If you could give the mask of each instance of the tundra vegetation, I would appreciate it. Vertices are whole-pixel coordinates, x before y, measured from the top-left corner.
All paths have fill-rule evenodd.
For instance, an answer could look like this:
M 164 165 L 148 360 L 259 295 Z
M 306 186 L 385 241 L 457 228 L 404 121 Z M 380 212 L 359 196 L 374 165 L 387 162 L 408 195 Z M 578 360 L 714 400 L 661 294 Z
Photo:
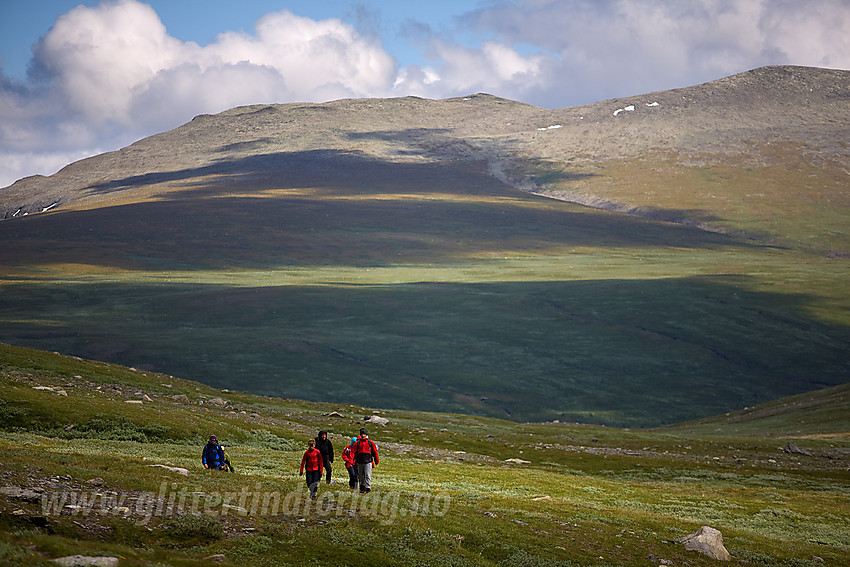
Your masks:
M 713 417 L 659 428 L 628 429 L 567 423 L 516 423 L 489 417 L 393 410 L 275 398 L 213 388 L 177 377 L 0 344 L 0 450 L 4 456 L 0 497 L 0 563 L 38 565 L 65 556 L 118 557 L 121 565 L 202 565 L 215 560 L 224 565 L 291 565 L 364 562 L 383 565 L 519 565 L 586 566 L 660 564 L 717 565 L 715 561 L 675 542 L 706 524 L 721 531 L 733 564 L 794 567 L 844 564 L 850 552 L 850 484 L 848 480 L 848 386 L 828 388 Z M 306 440 L 325 428 L 338 449 L 375 413 L 389 420 L 387 426 L 367 425 L 382 454 L 370 494 L 361 497 L 348 491 L 346 473 L 335 463 L 334 478 L 342 484 L 320 485 L 318 501 L 311 501 L 297 469 Z M 200 448 L 214 431 L 232 457 L 236 473 L 207 471 L 200 466 Z

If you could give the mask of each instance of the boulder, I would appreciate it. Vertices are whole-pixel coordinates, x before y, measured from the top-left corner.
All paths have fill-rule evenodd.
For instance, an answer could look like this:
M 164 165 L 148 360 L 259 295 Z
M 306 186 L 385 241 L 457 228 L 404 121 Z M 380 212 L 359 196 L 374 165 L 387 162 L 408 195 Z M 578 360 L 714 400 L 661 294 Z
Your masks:
M 367 422 L 385 426 L 389 423 L 389 420 L 386 418 L 374 415 L 364 417 L 364 421 Z
M 160 464 L 152 464 L 148 467 L 157 467 L 166 469 L 170 471 L 175 472 L 186 476 L 190 475 L 188 469 Z
M 207 400 L 207 402 L 206 403 L 220 407 L 224 407 L 228 405 L 227 401 L 221 398 L 212 398 L 214 399 Z
M 184 394 L 180 394 L 171 396 L 170 397 L 172 400 L 186 404 L 190 403 L 189 397 Z
M 813 455 L 808 450 L 802 449 L 796 446 L 793 442 L 788 442 L 784 450 L 785 453 L 789 453 L 800 454 L 809 456 Z
M 690 535 L 674 540 L 683 544 L 686 550 L 692 551 L 696 551 L 714 559 L 725 561 L 731 560 L 731 556 L 724 546 L 721 532 L 708 526 L 704 526 Z
M 96 557 L 77 555 L 54 559 L 53 562 L 63 567 L 117 567 L 119 563 L 119 558 L 115 557 Z
M 22 488 L 14 486 L 8 486 L 0 488 L 0 493 L 4 494 L 11 498 L 32 502 L 37 502 L 41 500 L 41 492 L 31 489 Z

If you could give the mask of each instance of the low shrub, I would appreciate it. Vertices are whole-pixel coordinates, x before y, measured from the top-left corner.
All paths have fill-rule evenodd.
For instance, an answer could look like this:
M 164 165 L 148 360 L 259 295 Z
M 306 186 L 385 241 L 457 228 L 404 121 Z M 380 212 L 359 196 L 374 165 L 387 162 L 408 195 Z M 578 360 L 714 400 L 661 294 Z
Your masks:
M 277 436 L 277 435 L 265 429 L 251 430 L 245 445 L 252 447 L 283 451 L 298 451 L 301 447 L 291 440 Z
M 176 517 L 166 524 L 167 534 L 182 545 L 195 545 L 204 544 L 222 538 L 224 534 L 224 530 L 220 521 L 216 518 L 202 514 L 194 513 Z
M 156 423 L 138 424 L 122 416 L 115 417 L 99 414 L 94 416 L 87 422 L 67 431 L 64 428 L 58 431 L 51 431 L 52 436 L 69 439 L 93 439 L 123 441 L 134 441 L 144 443 L 164 442 L 173 440 L 170 427 Z

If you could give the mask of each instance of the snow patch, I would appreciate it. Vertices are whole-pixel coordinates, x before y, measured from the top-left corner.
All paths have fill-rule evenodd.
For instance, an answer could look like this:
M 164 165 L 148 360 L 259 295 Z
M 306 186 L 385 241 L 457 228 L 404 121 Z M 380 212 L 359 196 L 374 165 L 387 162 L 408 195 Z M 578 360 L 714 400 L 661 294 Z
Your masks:
M 646 103 L 646 106 L 649 107 L 655 107 L 659 106 L 659 103 L 656 101 L 655 101 L 651 103 Z
M 45 212 L 50 210 L 55 207 L 60 203 L 57 201 L 48 206 L 43 208 L 41 212 Z
M 634 105 L 630 105 L 623 108 L 615 110 L 613 114 L 615 116 L 616 116 L 625 111 L 631 112 L 635 110 L 635 109 Z
M 555 124 L 557 125 L 553 125 L 546 127 L 538 128 L 538 131 L 543 131 L 562 128 L 562 124 Z

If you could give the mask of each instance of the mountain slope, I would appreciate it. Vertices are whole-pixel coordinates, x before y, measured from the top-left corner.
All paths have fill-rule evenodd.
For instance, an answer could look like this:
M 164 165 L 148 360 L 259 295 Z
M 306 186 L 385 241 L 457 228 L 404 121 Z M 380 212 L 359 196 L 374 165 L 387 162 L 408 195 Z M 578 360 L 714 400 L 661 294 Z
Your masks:
M 312 152 L 330 152 L 326 158 L 353 151 L 357 156 L 395 163 L 426 163 L 483 159 L 498 176 L 527 189 L 543 189 L 546 194 L 593 205 L 612 206 L 606 200 L 621 198 L 617 208 L 634 211 L 644 207 L 713 215 L 730 210 L 725 204 L 706 203 L 704 195 L 672 195 L 676 188 L 657 187 L 664 177 L 708 165 L 748 171 L 779 166 L 786 170 L 803 169 L 803 177 L 814 177 L 805 193 L 806 201 L 839 208 L 845 216 L 848 208 L 846 127 L 850 119 L 850 72 L 802 67 L 767 67 L 698 86 L 619 99 L 574 108 L 547 110 L 485 95 L 435 101 L 412 98 L 381 100 L 345 100 L 322 104 L 298 104 L 243 107 L 213 116 L 201 115 L 185 126 L 141 141 L 122 150 L 75 162 L 51 178 L 36 177 L 22 180 L 4 191 L 2 217 L 85 201 L 87 207 L 149 198 L 148 191 L 133 197 L 142 187 L 220 173 L 247 175 L 278 170 L 273 162 L 284 156 L 313 156 Z M 504 176 L 504 168 L 522 170 L 527 163 L 545 164 L 557 172 L 544 177 L 565 191 L 553 191 L 545 181 L 540 188 L 528 178 Z M 772 209 L 782 188 L 779 183 L 769 186 L 773 193 L 743 207 Z M 627 178 L 637 170 L 643 174 L 637 185 L 655 185 L 650 192 L 628 188 Z M 628 169 L 610 181 L 597 168 L 614 166 Z M 818 219 L 825 211 L 815 210 L 805 214 Z M 742 183 L 758 184 L 757 173 Z M 646 177 L 646 169 L 665 176 Z M 679 184 L 695 181 L 687 176 Z M 668 166 L 677 172 L 662 172 Z
M 21 180 L 1 193 L 8 220 L 0 222 L 0 340 L 117 362 L 262 394 L 403 408 L 469 412 L 514 419 L 653 425 L 713 414 L 849 380 L 850 310 L 846 258 L 846 144 L 840 134 L 848 123 L 847 72 L 782 67 L 761 69 L 701 86 L 570 109 L 546 110 L 485 95 L 435 101 L 412 98 L 244 107 L 205 117 L 115 152 L 74 163 L 50 178 Z

